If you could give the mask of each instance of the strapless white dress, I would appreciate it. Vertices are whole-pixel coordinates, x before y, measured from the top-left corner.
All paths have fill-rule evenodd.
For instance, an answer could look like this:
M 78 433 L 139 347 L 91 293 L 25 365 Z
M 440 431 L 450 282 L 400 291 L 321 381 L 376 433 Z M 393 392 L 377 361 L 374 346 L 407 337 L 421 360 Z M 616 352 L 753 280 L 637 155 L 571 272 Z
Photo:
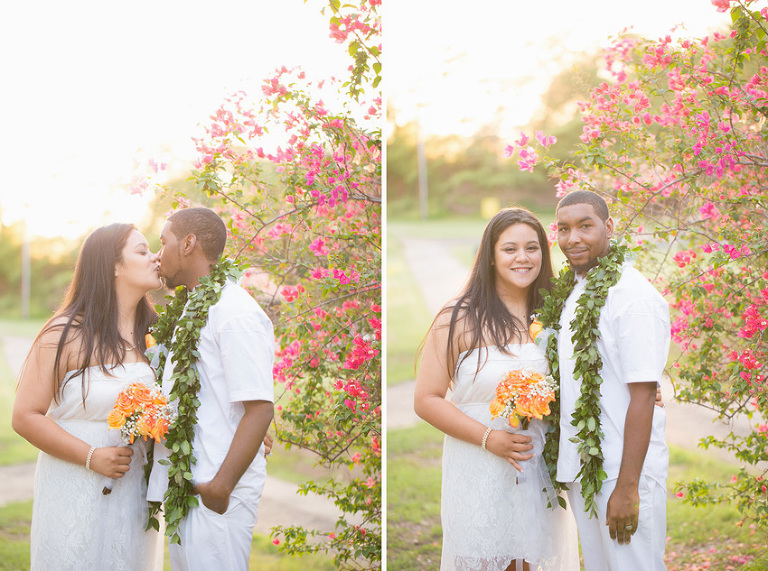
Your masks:
M 134 452 L 129 472 L 115 483 L 112 494 L 102 495 L 102 489 L 107 479 L 83 466 L 60 460 L 43 452 L 39 454 L 35 478 L 33 512 L 31 531 L 31 569 L 43 571 L 85 570 L 100 571 L 150 571 L 163 569 L 163 537 L 155 531 L 145 531 L 147 519 L 146 487 L 144 477 L 147 443 L 141 440 L 133 444 Z M 86 400 L 83 404 L 81 376 L 64 385 L 58 403 L 52 403 L 47 415 L 68 432 L 96 447 L 120 445 L 119 430 L 108 430 L 107 414 L 113 407 L 120 391 L 131 382 L 139 381 L 151 386 L 155 381 L 154 373 L 146 363 L 128 363 L 110 370 L 114 376 L 107 376 L 97 367 L 87 368 L 88 386 Z
M 508 347 L 515 356 L 506 355 L 495 346 L 460 355 L 460 363 L 454 377 L 452 402 L 464 413 L 489 427 L 532 436 L 534 457 L 521 463 L 524 473 L 519 473 L 505 460 L 473 444 L 447 436 L 444 443 L 441 512 L 443 531 L 441 571 L 504 571 L 512 560 L 526 560 L 534 571 L 578 571 L 579 563 L 576 527 L 571 512 L 558 506 L 553 494 L 551 481 L 541 456 L 546 428 L 546 423 L 533 418 L 527 430 L 511 429 L 506 418 L 491 419 L 489 405 L 495 396 L 495 388 L 507 371 L 530 368 L 546 373 L 547 363 L 542 350 L 535 343 Z M 482 366 L 477 374 L 478 354 Z M 547 508 L 548 501 L 554 503 L 554 508 Z

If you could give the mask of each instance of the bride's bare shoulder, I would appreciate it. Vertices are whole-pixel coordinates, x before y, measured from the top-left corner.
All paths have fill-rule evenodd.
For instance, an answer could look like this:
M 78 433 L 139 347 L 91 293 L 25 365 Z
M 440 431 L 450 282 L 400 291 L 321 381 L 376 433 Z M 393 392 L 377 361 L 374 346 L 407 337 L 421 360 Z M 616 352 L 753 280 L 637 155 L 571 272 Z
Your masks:
M 453 322 L 454 326 L 454 330 L 464 328 L 466 321 L 467 310 L 465 305 L 461 304 L 461 306 L 457 300 L 453 300 L 444 305 L 443 307 L 436 316 L 433 324 L 433 328 L 440 328 L 449 327 Z
M 51 318 L 43 327 L 37 337 L 37 344 L 43 346 L 58 345 L 65 336 L 64 345 L 70 345 L 80 338 L 80 323 L 77 318 L 70 320 L 66 315 L 59 315 Z
M 470 315 L 469 309 L 465 303 L 462 303 L 457 300 L 453 300 L 444 306 L 438 314 L 433 324 L 432 330 L 437 333 L 443 335 L 446 342 L 450 331 L 450 344 L 455 352 L 458 353 L 465 351 L 472 343 L 475 331 L 475 324 Z

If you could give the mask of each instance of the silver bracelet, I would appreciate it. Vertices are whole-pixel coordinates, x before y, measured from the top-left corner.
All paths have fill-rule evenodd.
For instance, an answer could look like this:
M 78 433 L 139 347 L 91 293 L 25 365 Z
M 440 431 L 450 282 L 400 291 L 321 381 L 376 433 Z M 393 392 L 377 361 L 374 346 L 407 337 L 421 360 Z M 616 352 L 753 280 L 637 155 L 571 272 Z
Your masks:
M 487 450 L 486 443 L 487 445 L 487 440 L 489 436 L 492 431 L 492 427 L 488 427 L 484 434 L 483 438 L 482 439 L 481 446 L 483 450 Z
M 96 447 L 92 445 L 88 453 L 85 465 L 86 470 L 91 470 L 90 465 L 92 457 L 93 454 L 96 449 Z

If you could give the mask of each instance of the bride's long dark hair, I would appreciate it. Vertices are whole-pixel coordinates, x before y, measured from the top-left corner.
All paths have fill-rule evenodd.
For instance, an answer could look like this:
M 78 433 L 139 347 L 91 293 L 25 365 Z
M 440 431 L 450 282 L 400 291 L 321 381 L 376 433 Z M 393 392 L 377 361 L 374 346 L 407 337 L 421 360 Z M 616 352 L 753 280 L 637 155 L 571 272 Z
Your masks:
M 62 305 L 48 321 L 36 338 L 35 343 L 46 333 L 61 330 L 54 363 L 54 398 L 57 402 L 59 393 L 64 383 L 60 385 L 62 361 L 65 345 L 79 340 L 79 348 L 82 359 L 74 373 L 66 382 L 81 375 L 82 381 L 83 402 L 87 394 L 87 376 L 83 373 L 92 365 L 100 367 L 105 374 L 109 374 L 109 367 L 123 364 L 127 351 L 118 328 L 118 307 L 115 283 L 115 266 L 122 261 L 122 251 L 131 232 L 137 228 L 131 224 L 115 223 L 95 230 L 86 239 L 79 253 L 73 278 Z M 133 345 L 143 352 L 146 348 L 145 334 L 149 326 L 157 319 L 157 315 L 145 295 L 138 304 L 135 316 Z
M 457 324 L 460 320 L 464 321 L 463 331 L 469 334 L 467 353 L 484 345 L 493 345 L 508 354 L 507 346 L 520 338 L 519 330 L 527 330 L 531 323 L 523 323 L 509 311 L 496 290 L 496 270 L 493 263 L 496 244 L 504 230 L 515 224 L 526 224 L 536 232 L 542 255 L 542 261 L 540 273 L 529 289 L 527 299 L 527 314 L 531 317 L 544 301 L 540 290 L 550 290 L 553 273 L 548 239 L 541 223 L 530 211 L 522 208 L 506 208 L 498 212 L 486 226 L 466 285 L 455 302 L 446 306 L 442 311 L 451 313 L 448 336 L 448 359 L 449 375 L 453 377 L 452 363 L 456 363 L 455 367 L 459 366 L 455 340 Z M 480 365 L 478 356 L 478 370 Z

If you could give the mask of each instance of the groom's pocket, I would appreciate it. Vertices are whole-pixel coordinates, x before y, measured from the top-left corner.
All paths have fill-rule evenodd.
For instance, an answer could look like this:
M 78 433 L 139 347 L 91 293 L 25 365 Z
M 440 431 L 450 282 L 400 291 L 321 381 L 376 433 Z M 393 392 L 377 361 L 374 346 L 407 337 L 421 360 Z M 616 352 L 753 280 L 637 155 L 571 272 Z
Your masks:
M 208 517 L 215 519 L 217 518 L 221 518 L 228 512 L 221 513 L 221 514 L 207 507 L 202 500 L 201 496 L 198 495 L 197 497 L 201 511 L 201 513 Z M 231 507 L 231 501 L 230 504 Z

